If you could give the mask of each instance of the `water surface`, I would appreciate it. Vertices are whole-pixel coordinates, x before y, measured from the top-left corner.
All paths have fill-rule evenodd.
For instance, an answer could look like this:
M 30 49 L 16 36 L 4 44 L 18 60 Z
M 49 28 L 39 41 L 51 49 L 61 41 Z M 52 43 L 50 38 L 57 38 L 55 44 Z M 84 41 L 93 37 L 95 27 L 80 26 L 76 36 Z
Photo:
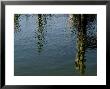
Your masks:
M 41 15 L 33 14 L 23 14 L 19 15 L 15 15 L 15 20 L 14 39 L 14 75 L 17 76 L 77 76 L 82 75 L 78 69 L 76 68 L 75 63 L 76 56 L 78 51 L 77 50 L 77 40 L 78 42 L 77 30 L 78 29 L 73 26 L 74 21 L 71 20 L 72 16 L 73 15 L 63 14 L 52 14 L 44 15 L 46 14 Z M 84 71 L 83 75 L 87 75 L 92 76 L 97 75 L 97 48 L 95 47 L 88 47 L 85 49 L 85 53 L 84 57 L 86 60 L 84 63 L 85 73 Z M 85 38 L 87 38 L 94 36 L 96 36 L 96 27 L 97 29 L 96 23 L 96 19 L 95 17 L 93 21 L 92 21 L 88 19 L 88 23 L 86 26 L 88 37 Z M 88 39 L 90 40 L 92 38 Z

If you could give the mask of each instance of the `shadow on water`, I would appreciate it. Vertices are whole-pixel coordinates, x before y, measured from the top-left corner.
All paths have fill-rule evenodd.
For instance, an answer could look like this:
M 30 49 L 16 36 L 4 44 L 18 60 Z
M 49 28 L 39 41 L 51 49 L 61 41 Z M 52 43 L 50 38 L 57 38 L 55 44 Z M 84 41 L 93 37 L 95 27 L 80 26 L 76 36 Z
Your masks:
M 36 31 L 36 35 L 37 34 L 35 38 L 37 38 L 37 45 L 38 53 L 41 53 L 42 52 L 45 41 L 45 35 L 44 37 L 45 31 L 45 27 L 44 26 L 46 23 L 46 15 L 42 14 L 39 14 L 37 15 L 38 17 L 37 21 L 38 19 L 38 26 Z
M 91 22 L 93 22 L 96 17 L 96 15 L 95 14 L 91 15 L 93 14 L 90 15 L 82 14 L 75 14 L 75 16 L 74 14 L 72 19 L 73 21 L 73 26 L 76 28 L 77 32 L 76 30 L 77 38 L 77 50 L 75 62 L 75 69 L 79 71 L 81 75 L 84 75 L 86 70 L 86 66 L 85 63 L 86 61 L 85 56 L 85 52 L 87 48 L 89 48 L 93 49 L 97 47 L 97 40 L 96 35 L 94 36 L 90 35 L 91 31 L 88 35 L 87 32 L 87 25 Z
M 14 27 L 15 31 L 14 29 L 15 32 L 22 30 L 20 28 L 19 20 L 20 16 L 20 14 L 14 14 Z

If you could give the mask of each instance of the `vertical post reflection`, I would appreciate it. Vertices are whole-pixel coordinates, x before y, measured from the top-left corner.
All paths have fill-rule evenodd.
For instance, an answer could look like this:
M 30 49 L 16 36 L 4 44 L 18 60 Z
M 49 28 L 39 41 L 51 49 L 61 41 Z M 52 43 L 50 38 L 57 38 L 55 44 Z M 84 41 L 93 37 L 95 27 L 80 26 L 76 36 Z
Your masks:
M 19 22 L 20 14 L 14 14 L 14 31 L 17 32 L 15 31 L 20 31 L 20 27 Z
M 38 17 L 38 26 L 36 34 L 37 34 L 37 46 L 39 54 L 41 52 L 42 52 L 44 44 L 44 39 L 45 39 L 44 35 L 44 31 L 45 19 L 44 21 L 45 16 L 43 14 L 39 14 L 37 15 Z
M 96 34 L 92 32 L 93 30 L 94 29 L 90 26 L 89 25 L 91 21 L 93 23 L 96 18 L 96 14 L 88 14 L 90 15 L 86 14 L 74 14 L 72 18 L 73 25 L 76 29 L 77 40 L 76 44 L 77 42 L 77 50 L 75 62 L 75 67 L 78 71 L 79 69 L 80 74 L 83 75 L 84 75 L 86 69 L 85 60 L 86 62 L 85 55 L 85 51 L 87 48 L 91 48 L 93 49 L 97 47 L 97 43 Z M 87 31 L 87 27 L 88 25 L 90 31 L 88 34 Z M 96 35 L 93 35 L 94 34 Z
M 76 69 L 80 71 L 79 72 L 81 73 L 82 76 L 85 72 L 86 67 L 84 62 L 85 60 L 85 55 L 86 41 L 86 26 L 87 22 L 86 24 L 86 19 L 84 15 L 82 14 L 81 14 L 77 16 L 78 24 L 77 22 L 78 26 L 77 24 L 78 28 L 77 31 L 78 29 L 77 34 L 77 52 L 76 56 L 75 65 Z
M 85 62 L 85 56 L 86 42 L 86 27 L 87 23 L 86 19 L 86 15 L 82 14 L 74 14 L 72 20 L 73 18 L 73 25 L 76 29 L 77 31 L 76 32 L 77 40 L 76 44 L 77 46 L 77 50 L 75 62 L 75 67 L 80 73 L 82 76 L 85 72 L 86 67 Z

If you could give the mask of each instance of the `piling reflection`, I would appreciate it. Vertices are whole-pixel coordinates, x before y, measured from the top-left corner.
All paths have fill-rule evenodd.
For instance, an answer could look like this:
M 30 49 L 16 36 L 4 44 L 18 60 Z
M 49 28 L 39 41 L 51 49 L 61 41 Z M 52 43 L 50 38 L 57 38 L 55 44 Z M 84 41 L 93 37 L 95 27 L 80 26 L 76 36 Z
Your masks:
M 96 35 L 94 36 L 90 36 L 90 34 L 87 34 L 87 26 L 89 23 L 89 22 L 93 20 L 95 15 L 91 15 L 81 14 L 74 14 L 72 20 L 73 18 L 73 26 L 76 28 L 77 32 L 76 31 L 77 35 L 77 50 L 75 62 L 75 66 L 76 70 L 78 70 L 82 76 L 83 75 L 85 74 L 86 67 L 85 63 L 86 61 L 85 56 L 85 52 L 87 48 L 96 48 L 97 46 L 96 47 L 97 44 Z
M 86 40 L 86 27 L 85 27 L 87 23 L 86 24 L 86 20 L 84 16 L 84 15 L 81 14 L 76 16 L 77 20 L 77 25 L 76 23 L 77 27 L 77 51 L 75 63 L 76 69 L 79 70 L 80 73 L 82 74 L 86 73 L 85 72 L 86 67 L 84 61 L 86 60 L 84 59 L 85 57 L 84 58 L 85 54 Z
M 20 26 L 19 22 L 20 14 L 14 14 L 14 30 L 15 32 L 20 31 Z
M 36 15 L 38 16 L 38 23 L 37 21 L 38 25 L 36 32 L 37 30 L 36 34 L 38 35 L 36 35 L 37 41 L 37 46 L 39 54 L 41 52 L 42 52 L 45 40 L 45 35 L 44 37 L 45 30 L 44 26 L 46 23 L 46 19 L 45 15 L 41 14 Z

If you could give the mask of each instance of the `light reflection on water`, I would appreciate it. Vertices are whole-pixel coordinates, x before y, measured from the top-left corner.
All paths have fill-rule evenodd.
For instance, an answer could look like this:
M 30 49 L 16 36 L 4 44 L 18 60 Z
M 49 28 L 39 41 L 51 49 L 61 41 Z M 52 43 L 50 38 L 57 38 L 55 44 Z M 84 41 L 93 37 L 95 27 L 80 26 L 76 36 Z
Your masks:
M 72 75 L 70 76 L 87 75 L 96 75 L 97 69 L 97 50 L 97 45 L 96 40 L 97 42 L 96 33 L 97 33 L 96 28 L 97 27 L 96 22 L 96 15 L 79 15 L 55 14 L 40 14 L 36 15 L 26 14 L 22 14 L 20 15 L 16 14 L 14 18 L 15 22 L 14 43 L 14 55 L 15 75 L 22 76 L 40 76 L 49 76 L 53 75 L 55 76 L 59 75 L 64 76 L 68 75 L 66 76 Z M 84 21 L 81 16 L 85 16 Z M 81 24 L 84 23 L 83 25 Z

